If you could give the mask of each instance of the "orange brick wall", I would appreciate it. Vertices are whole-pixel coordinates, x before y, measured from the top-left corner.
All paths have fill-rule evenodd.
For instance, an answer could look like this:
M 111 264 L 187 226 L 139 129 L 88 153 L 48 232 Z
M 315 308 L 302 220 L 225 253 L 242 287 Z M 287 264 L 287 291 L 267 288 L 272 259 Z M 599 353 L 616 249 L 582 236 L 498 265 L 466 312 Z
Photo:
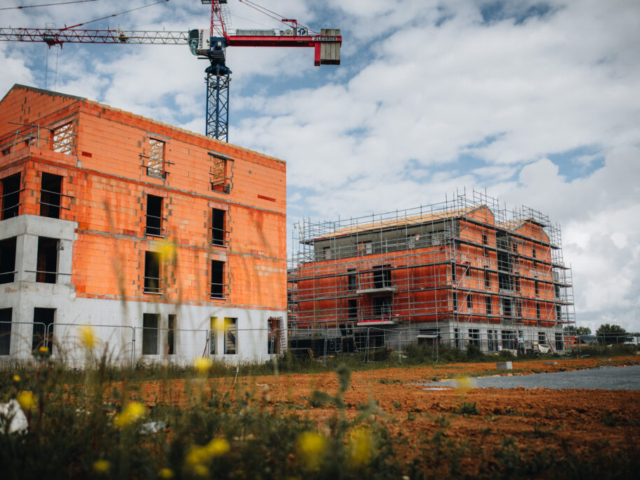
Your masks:
M 88 297 L 198 304 L 214 303 L 227 307 L 286 310 L 286 165 L 282 161 L 85 100 L 15 86 L 0 104 L 0 146 L 10 145 L 11 153 L 0 157 L 0 178 L 22 171 L 23 185 L 21 214 L 38 215 L 42 171 L 63 176 L 63 194 L 73 197 L 63 199 L 62 204 L 71 208 L 61 211 L 61 219 L 78 222 L 78 235 L 74 247 L 72 282 L 79 297 Z M 175 257 L 164 262 L 160 272 L 165 281 L 162 298 L 143 293 L 144 251 L 161 249 L 161 242 L 145 237 L 146 198 L 149 194 L 163 197 L 163 228 L 167 229 L 168 240 L 175 243 Z M 75 138 L 72 156 L 51 151 L 50 133 L 41 128 L 41 148 L 12 143 L 11 136 L 18 126 L 9 124 L 35 122 L 43 126 L 61 125 L 73 121 Z M 229 194 L 213 191 L 210 184 L 211 151 L 231 157 L 230 168 L 233 186 Z M 164 141 L 168 175 L 163 180 L 147 176 L 143 163 L 149 152 L 149 137 Z M 227 300 L 209 299 L 210 263 L 213 259 L 226 260 L 226 273 L 231 284 Z M 227 210 L 228 248 L 210 246 L 211 207 Z

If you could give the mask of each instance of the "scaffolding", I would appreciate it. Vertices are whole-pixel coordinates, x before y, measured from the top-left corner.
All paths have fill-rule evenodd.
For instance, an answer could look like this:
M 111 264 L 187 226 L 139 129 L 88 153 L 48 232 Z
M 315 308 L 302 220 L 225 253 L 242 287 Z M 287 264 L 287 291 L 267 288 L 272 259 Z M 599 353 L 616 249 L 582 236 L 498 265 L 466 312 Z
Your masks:
M 562 326 L 575 322 L 571 267 L 565 265 L 562 253 L 560 225 L 551 223 L 548 216 L 524 206 L 511 210 L 485 193 L 475 191 L 455 194 L 441 203 L 404 210 L 336 221 L 315 223 L 308 220 L 298 223 L 293 230 L 293 248 L 288 267 L 289 328 L 292 337 L 323 329 L 344 332 L 348 328 L 414 329 L 416 334 L 446 336 L 456 345 L 458 338 L 485 338 L 488 342 L 495 336 L 520 338 L 524 330 L 542 330 L 548 333 L 562 331 Z

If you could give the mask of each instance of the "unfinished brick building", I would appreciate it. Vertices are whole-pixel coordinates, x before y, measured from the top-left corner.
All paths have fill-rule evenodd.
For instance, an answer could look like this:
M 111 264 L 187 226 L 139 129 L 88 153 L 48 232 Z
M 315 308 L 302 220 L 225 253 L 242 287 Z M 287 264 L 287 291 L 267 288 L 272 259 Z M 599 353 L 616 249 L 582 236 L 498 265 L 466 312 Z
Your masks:
M 27 357 L 43 342 L 58 354 L 68 353 L 78 339 L 78 325 L 93 325 L 102 341 L 110 343 L 116 357 L 126 360 L 165 358 L 184 363 L 206 353 L 225 361 L 261 361 L 274 352 L 274 331 L 283 325 L 286 313 L 286 167 L 283 161 L 78 97 L 15 85 L 0 103 L 0 359 Z
M 298 248 L 291 260 L 288 279 L 290 338 L 305 346 L 304 338 L 330 338 L 329 350 L 345 349 L 342 339 L 355 335 L 355 348 L 380 344 L 396 345 L 399 340 L 411 341 L 420 340 L 462 348 L 471 343 L 485 351 L 512 350 L 530 350 L 540 347 L 558 351 L 563 350 L 562 326 L 574 321 L 571 269 L 564 265 L 559 226 L 551 224 L 547 216 L 526 207 L 509 212 L 496 200 L 474 191 L 472 195 L 461 194 L 440 204 L 337 222 L 305 223 L 298 225 Z

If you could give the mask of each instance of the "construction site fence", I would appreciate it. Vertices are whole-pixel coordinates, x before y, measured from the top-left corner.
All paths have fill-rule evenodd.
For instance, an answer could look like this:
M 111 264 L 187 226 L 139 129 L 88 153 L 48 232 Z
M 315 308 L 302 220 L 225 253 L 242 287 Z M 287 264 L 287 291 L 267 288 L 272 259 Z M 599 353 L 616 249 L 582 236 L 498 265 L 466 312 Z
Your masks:
M 447 349 L 468 350 L 472 344 L 486 354 L 509 351 L 515 354 L 532 353 L 551 353 L 563 354 L 594 346 L 604 348 L 615 345 L 622 345 L 639 348 L 640 334 L 617 334 L 577 336 L 554 329 L 536 329 L 519 330 L 515 327 L 485 330 L 465 328 L 456 333 L 453 326 L 431 329 L 408 327 L 391 328 L 370 326 L 289 330 L 285 336 L 268 328 L 244 329 L 228 328 L 218 331 L 211 329 L 169 329 L 126 326 L 29 322 L 0 322 L 0 361 L 23 360 L 42 354 L 41 347 L 46 348 L 45 352 L 71 364 L 82 364 L 86 359 L 88 348 L 97 356 L 105 356 L 110 363 L 134 366 L 139 361 L 161 361 L 189 364 L 197 357 L 209 357 L 222 360 L 229 360 L 216 354 L 210 347 L 218 335 L 224 336 L 224 344 L 233 343 L 235 358 L 252 358 L 252 350 L 266 345 L 267 359 L 274 355 L 281 355 L 288 350 L 295 356 L 321 358 L 324 363 L 327 357 L 339 355 L 360 355 L 364 363 L 395 355 L 401 364 L 410 345 L 423 345 L 430 349 L 433 360 L 437 361 L 440 352 Z

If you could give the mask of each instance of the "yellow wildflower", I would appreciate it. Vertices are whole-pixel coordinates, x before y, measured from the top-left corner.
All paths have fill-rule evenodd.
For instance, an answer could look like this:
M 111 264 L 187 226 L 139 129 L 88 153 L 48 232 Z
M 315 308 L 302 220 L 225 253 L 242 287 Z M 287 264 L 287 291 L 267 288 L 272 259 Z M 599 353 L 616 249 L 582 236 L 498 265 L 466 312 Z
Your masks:
M 316 469 L 321 463 L 323 454 L 327 445 L 327 440 L 322 436 L 313 432 L 305 432 L 299 436 L 297 444 L 297 449 L 300 457 L 304 465 L 309 469 Z
M 79 333 L 81 342 L 85 348 L 89 349 L 93 349 L 97 343 L 97 338 L 94 329 L 90 326 L 84 326 L 79 328 Z
M 48 348 L 44 346 L 42 346 L 39 348 L 39 352 L 43 354 L 45 354 L 49 352 Z
M 211 319 L 211 330 L 215 331 L 217 333 L 221 333 L 219 334 L 226 332 L 226 327 L 230 324 L 230 320 L 225 318 L 216 317 Z
M 15 383 L 19 383 L 21 380 L 20 376 L 16 375 L 13 376 L 13 380 Z
M 168 240 L 159 243 L 158 250 L 162 258 L 166 260 L 173 260 L 176 256 L 176 245 Z
M 35 397 L 31 391 L 25 391 L 27 392 L 22 392 L 17 395 L 16 399 L 24 411 L 25 410 L 29 410 L 35 407 L 36 403 Z
M 99 473 L 104 473 L 108 472 L 110 468 L 110 464 L 108 461 L 104 460 L 99 460 L 95 462 L 94 461 L 93 468 L 94 472 Z
M 209 470 L 206 466 L 202 465 L 196 465 L 193 470 L 194 474 L 199 477 L 205 478 L 209 476 Z
M 171 469 L 167 468 L 162 468 L 158 473 L 158 475 L 161 479 L 168 480 L 172 479 L 174 477 L 174 473 Z
M 221 456 L 225 454 L 230 450 L 230 446 L 227 440 L 223 438 L 216 438 L 211 441 L 206 447 L 207 451 L 211 456 L 216 457 Z
M 348 451 L 348 459 L 351 464 L 356 467 L 363 466 L 369 463 L 372 456 L 374 444 L 371 434 L 368 428 L 364 427 L 360 427 L 353 430 L 349 436 Z
M 474 383 L 472 378 L 468 377 L 465 377 L 458 379 L 456 383 L 457 387 L 461 394 L 465 394 L 473 387 Z
M 212 362 L 210 358 L 206 357 L 198 357 L 194 359 L 193 363 L 194 367 L 199 373 L 204 374 L 208 372 L 212 364 Z
M 140 403 L 136 402 L 132 402 L 127 405 L 120 414 L 116 415 L 114 419 L 114 424 L 119 427 L 127 426 L 128 425 L 142 417 L 146 414 L 146 410 L 145 406 Z

